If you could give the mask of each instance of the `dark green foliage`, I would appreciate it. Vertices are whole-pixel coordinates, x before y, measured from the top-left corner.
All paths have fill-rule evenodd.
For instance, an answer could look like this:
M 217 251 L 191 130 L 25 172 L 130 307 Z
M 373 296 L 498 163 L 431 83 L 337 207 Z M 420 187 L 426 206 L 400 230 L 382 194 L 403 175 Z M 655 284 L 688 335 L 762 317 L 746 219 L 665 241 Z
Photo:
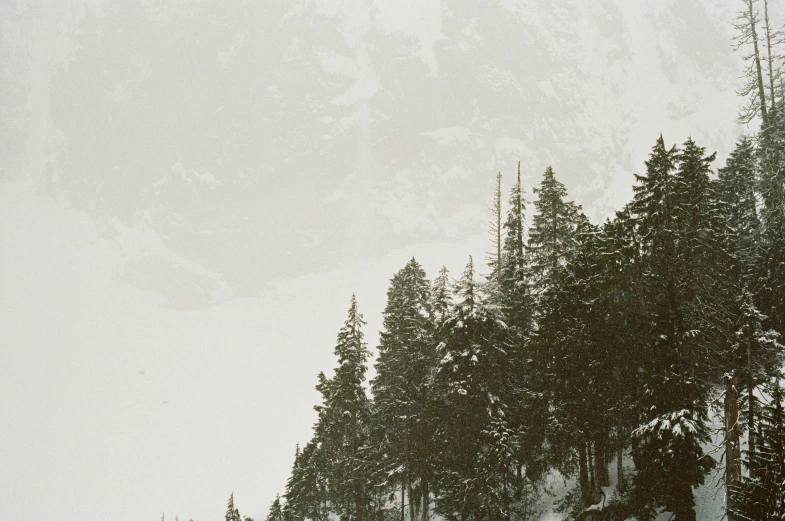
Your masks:
M 475 278 L 472 258 L 455 287 L 455 307 L 445 323 L 446 339 L 439 347 L 440 361 L 437 377 L 438 393 L 442 400 L 437 438 L 440 442 L 438 453 L 440 495 L 437 500 L 437 510 L 448 519 L 465 519 L 488 520 L 507 519 L 513 506 L 513 488 L 509 482 L 517 463 L 515 459 L 517 439 L 507 420 L 508 410 L 501 398 L 505 395 L 507 382 L 500 378 L 507 356 L 503 341 L 506 328 L 497 309 L 488 306 Z
M 444 267 L 431 285 L 414 258 L 391 279 L 370 402 L 363 388 L 367 352 L 354 299 L 335 351 L 339 364 L 332 379 L 320 374 L 317 388 L 323 395 L 313 439 L 296 455 L 284 502 L 274 501 L 268 521 L 326 521 L 335 515 L 345 521 L 428 520 L 432 495 L 439 514 L 451 521 L 519 521 L 533 516 L 540 480 L 551 468 L 577 480 L 571 512 L 578 516 L 600 515 L 607 519 L 650 519 L 663 510 L 671 512 L 675 521 L 695 521 L 693 491 L 715 464 L 705 452 L 708 445 L 708 405 L 725 379 L 730 384 L 725 413 L 740 420 L 725 434 L 736 455 L 746 437 L 745 475 L 727 473 L 736 507 L 731 519 L 782 519 L 783 453 L 782 396 L 777 383 L 784 359 L 777 328 L 782 326 L 781 286 L 785 255 L 776 200 L 763 195 L 782 174 L 777 166 L 784 142 L 770 126 L 765 140 L 742 139 L 714 181 L 710 169 L 714 157 L 689 138 L 681 147 L 666 147 L 661 135 L 646 162 L 646 174 L 637 176 L 633 200 L 600 227 L 589 222 L 548 167 L 538 188 L 534 219 L 526 243 L 523 192 L 519 179 L 511 190 L 506 217 L 495 239 L 492 271 L 487 281 L 478 282 L 472 260 L 452 289 Z M 594 514 L 608 480 L 608 466 L 613 457 L 631 449 L 635 469 L 622 481 L 630 486 L 599 514 Z M 499 202 L 495 221 L 502 223 Z M 772 107 L 771 122 L 779 116 Z
M 644 295 L 648 322 L 647 335 L 641 338 L 640 356 L 642 393 L 638 411 L 641 425 L 636 431 L 633 455 L 638 472 L 635 479 L 633 495 L 639 511 L 653 513 L 659 506 L 674 512 L 676 520 L 694 520 L 692 487 L 703 483 L 705 474 L 711 466 L 711 459 L 704 456 L 700 445 L 708 440 L 705 429 L 707 414 L 706 405 L 711 382 L 706 360 L 716 356 L 713 317 L 704 310 L 705 305 L 714 301 L 709 274 L 704 267 L 715 258 L 711 237 L 709 165 L 714 156 L 704 156 L 704 150 L 689 139 L 680 151 L 675 146 L 667 150 L 661 136 L 649 156 L 646 176 L 636 176 L 638 181 L 632 206 L 641 243 L 643 269 L 640 288 Z
M 763 200 L 762 217 L 763 232 L 761 244 L 763 265 L 760 291 L 762 312 L 768 316 L 772 327 L 781 334 L 785 334 L 785 101 L 780 101 L 771 112 L 769 118 L 771 122 L 770 126 L 762 131 L 758 151 L 760 167 L 759 176 L 760 193 Z
M 556 268 L 565 263 L 570 252 L 574 251 L 574 233 L 578 208 L 574 203 L 563 201 L 567 193 L 565 186 L 556 179 L 552 167 L 547 167 L 540 185 L 533 190 L 538 197 L 534 204 L 536 211 L 529 234 L 529 241 L 527 247 L 527 257 L 532 287 L 537 296 L 548 290 L 551 275 Z
M 419 512 L 419 506 L 411 499 L 427 495 L 428 483 L 434 480 L 431 460 L 433 437 L 435 427 L 430 410 L 432 376 L 436 365 L 436 353 L 434 341 L 434 307 L 437 318 L 444 316 L 449 305 L 444 285 L 446 271 L 437 282 L 434 299 L 422 267 L 413 259 L 392 278 L 387 295 L 388 299 L 383 315 L 383 330 L 380 335 L 379 356 L 376 363 L 377 376 L 372 382 L 374 402 L 374 443 L 378 473 L 383 479 L 382 484 L 389 488 L 398 484 L 406 489 L 411 507 L 410 513 Z
M 322 394 L 323 404 L 316 407 L 319 417 L 314 432 L 314 438 L 319 445 L 318 449 L 322 456 L 324 465 L 323 471 L 328 478 L 327 493 L 332 511 L 336 512 L 343 521 L 353 520 L 362 521 L 368 519 L 371 500 L 371 487 L 361 457 L 361 450 L 370 442 L 370 403 L 362 384 L 365 379 L 366 363 L 369 356 L 367 346 L 363 340 L 362 327 L 365 323 L 357 307 L 356 299 L 353 294 L 347 320 L 338 335 L 335 351 L 338 362 L 334 377 L 329 379 L 320 373 L 317 389 Z
M 329 516 L 329 509 L 327 485 L 327 478 L 325 474 L 326 462 L 316 443 L 311 439 L 300 452 L 298 448 L 292 470 L 286 486 L 286 502 L 283 508 L 283 514 L 287 521 L 302 521 L 306 519 L 313 521 L 327 521 Z
M 705 417 L 695 416 L 694 412 L 684 409 L 668 414 L 662 414 L 635 431 L 635 462 L 637 469 L 633 482 L 632 499 L 640 518 L 645 519 L 653 517 L 658 508 L 662 507 L 674 514 L 674 519 L 696 521 L 692 488 L 704 481 L 706 473 L 713 468 L 714 462 L 710 457 L 704 454 L 701 445 L 709 442 Z
M 225 514 L 225 521 L 253 521 L 253 519 L 247 516 L 244 518 L 240 515 L 239 510 L 234 504 L 233 491 L 227 503 L 227 510 Z M 163 521 L 163 515 L 161 520 Z
M 283 510 L 280 499 L 280 495 L 276 495 L 276 497 L 269 509 L 266 521 L 284 521 L 284 517 Z
M 519 163 L 517 179 L 510 192 L 508 202 L 509 208 L 503 227 L 504 233 L 500 271 L 492 287 L 495 294 L 491 297 L 499 307 L 506 326 L 504 344 L 508 357 L 499 376 L 508 382 L 505 395 L 501 397 L 508 409 L 508 423 L 518 436 L 516 459 L 525 468 L 526 476 L 519 469 L 509 484 L 515 491 L 516 499 L 524 501 L 524 493 L 546 470 L 544 450 L 547 402 L 539 388 L 541 381 L 532 360 L 531 339 L 533 334 L 535 306 L 527 273 L 525 245 L 525 203 Z
M 776 382 L 769 385 L 770 395 L 770 402 L 762 408 L 758 423 L 760 443 L 754 451 L 747 451 L 744 463 L 750 469 L 755 469 L 755 477 L 746 480 L 730 491 L 735 495 L 737 508 L 735 513 L 739 519 L 754 521 L 785 521 L 785 415 L 783 411 L 785 403 L 780 385 Z

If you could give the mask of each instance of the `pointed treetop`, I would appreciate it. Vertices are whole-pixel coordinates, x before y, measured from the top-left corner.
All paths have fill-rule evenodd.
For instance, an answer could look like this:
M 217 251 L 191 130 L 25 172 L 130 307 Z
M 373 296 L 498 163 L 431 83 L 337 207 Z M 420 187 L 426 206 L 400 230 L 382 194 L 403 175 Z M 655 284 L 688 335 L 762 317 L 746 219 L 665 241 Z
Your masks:
M 458 300 L 456 304 L 458 313 L 466 316 L 473 315 L 477 307 L 478 302 L 477 300 L 479 296 L 477 290 L 476 283 L 474 279 L 474 267 L 473 258 L 470 254 L 468 262 L 461 276 L 455 283 L 454 291 Z
M 494 192 L 492 207 L 492 218 L 489 229 L 491 236 L 491 241 L 492 251 L 488 253 L 487 261 L 488 265 L 491 269 L 490 279 L 497 279 L 501 265 L 502 245 L 501 233 L 502 229 L 501 216 L 502 211 L 501 202 L 501 172 L 498 172 L 496 178 L 496 186 Z
M 349 361 L 355 364 L 363 365 L 367 358 L 367 351 L 365 343 L 363 340 L 364 336 L 362 328 L 366 323 L 363 319 L 363 315 L 359 313 L 357 300 L 354 293 L 352 293 L 350 307 L 348 311 L 348 315 L 343 327 L 339 331 L 334 352 L 341 365 Z

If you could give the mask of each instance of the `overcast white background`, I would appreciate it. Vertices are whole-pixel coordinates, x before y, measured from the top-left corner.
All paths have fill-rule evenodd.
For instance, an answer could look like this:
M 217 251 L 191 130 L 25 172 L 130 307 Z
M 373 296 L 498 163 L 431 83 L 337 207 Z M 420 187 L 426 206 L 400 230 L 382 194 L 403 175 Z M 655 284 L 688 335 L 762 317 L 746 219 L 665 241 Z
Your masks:
M 443 263 L 457 276 L 470 254 L 483 258 L 495 172 L 502 171 L 508 189 L 520 159 L 528 197 L 548 164 L 595 223 L 629 200 L 634 177 L 661 132 L 669 145 L 691 137 L 723 161 L 744 129 L 735 124 L 741 59 L 730 48 L 737 0 L 377 1 L 25 1 L 1 0 L 0 5 L 0 501 L 0 520 L 155 520 L 161 517 L 218 521 L 231 491 L 242 514 L 262 519 L 276 493 L 283 492 L 297 442 L 306 443 L 314 418 L 316 372 L 334 367 L 334 341 L 354 291 L 368 323 L 367 340 L 375 348 L 388 279 L 414 255 L 432 276 Z M 771 1 L 777 19 L 782 19 L 783 1 Z

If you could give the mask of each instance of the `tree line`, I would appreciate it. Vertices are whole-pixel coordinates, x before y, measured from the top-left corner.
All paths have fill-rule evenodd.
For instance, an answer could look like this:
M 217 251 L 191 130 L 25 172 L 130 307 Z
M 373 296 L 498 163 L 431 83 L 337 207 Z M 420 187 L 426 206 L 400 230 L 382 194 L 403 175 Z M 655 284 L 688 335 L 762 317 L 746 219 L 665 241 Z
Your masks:
M 285 492 L 272 503 L 267 521 L 428 521 L 434 513 L 449 521 L 506 521 L 535 519 L 546 476 L 557 473 L 577 483 L 561 506 L 570 517 L 586 516 L 590 506 L 601 519 L 650 519 L 667 510 L 675 521 L 696 520 L 694 490 L 713 470 L 723 479 L 728 520 L 785 520 L 785 427 L 783 381 L 785 317 L 785 112 L 780 33 L 772 29 L 766 0 L 762 22 L 755 0 L 742 0 L 737 46 L 750 51 L 740 121 L 761 123 L 758 132 L 740 139 L 724 166 L 713 172 L 715 157 L 692 139 L 670 146 L 661 135 L 652 147 L 643 174 L 636 175 L 632 199 L 602 224 L 591 223 L 549 166 L 536 188 L 532 224 L 526 224 L 527 204 L 519 170 L 504 206 L 499 173 L 492 208 L 489 273 L 478 275 L 472 257 L 455 281 L 444 267 L 432 281 L 413 258 L 390 281 L 370 393 L 364 384 L 371 354 L 363 335 L 364 320 L 354 295 L 334 348 L 337 364 L 331 378 L 320 372 L 316 388 L 322 397 L 311 440 L 297 449 Z M 608 505 L 602 499 L 614 463 L 618 493 Z M 232 502 L 227 513 L 227 521 L 241 521 Z M 713 441 L 716 417 L 722 420 L 716 447 Z

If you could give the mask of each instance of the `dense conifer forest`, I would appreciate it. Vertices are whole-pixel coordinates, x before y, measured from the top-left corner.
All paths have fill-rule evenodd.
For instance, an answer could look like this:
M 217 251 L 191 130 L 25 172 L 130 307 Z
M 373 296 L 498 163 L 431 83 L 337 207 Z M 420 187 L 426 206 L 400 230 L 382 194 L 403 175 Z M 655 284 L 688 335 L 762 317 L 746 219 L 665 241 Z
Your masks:
M 768 16 L 768 3 L 746 0 L 737 20 L 738 46 L 748 66 L 739 119 L 757 130 L 741 138 L 724 165 L 716 165 L 715 155 L 691 139 L 677 145 L 655 135 L 644 171 L 635 177 L 633 198 L 603 223 L 592 223 L 574 202 L 552 168 L 546 167 L 538 187 L 523 187 L 519 168 L 506 198 L 499 173 L 490 220 L 489 273 L 478 273 L 471 256 L 461 274 L 439 271 L 431 280 L 414 258 L 391 277 L 372 381 L 365 382 L 371 353 L 364 339 L 361 305 L 352 295 L 334 347 L 336 362 L 331 378 L 320 372 L 316 386 L 322 397 L 311 441 L 293 448 L 294 460 L 286 487 L 271 505 L 267 521 L 426 521 L 436 516 L 449 521 L 537 520 L 536 500 L 546 493 L 546 477 L 557 475 L 575 484 L 559 507 L 566 519 L 647 520 L 667 511 L 674 521 L 695 521 L 694 488 L 711 479 L 720 480 L 728 520 L 785 520 L 785 426 L 783 380 L 785 317 L 785 96 L 782 73 L 781 36 Z M 230 497 L 226 521 L 243 520 Z M 613 498 L 606 498 L 612 468 L 616 477 Z

